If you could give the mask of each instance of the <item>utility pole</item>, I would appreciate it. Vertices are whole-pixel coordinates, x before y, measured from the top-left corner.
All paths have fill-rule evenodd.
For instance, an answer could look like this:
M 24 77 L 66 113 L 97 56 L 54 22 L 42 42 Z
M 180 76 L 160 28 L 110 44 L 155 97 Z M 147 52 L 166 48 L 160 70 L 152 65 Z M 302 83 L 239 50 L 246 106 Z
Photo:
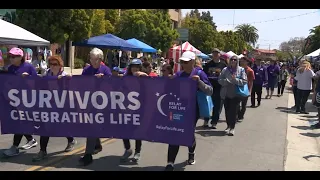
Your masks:
M 234 8 L 233 19 L 233 29 L 234 31 L 234 27 L 235 23 L 234 24 L 235 20 L 235 10 Z

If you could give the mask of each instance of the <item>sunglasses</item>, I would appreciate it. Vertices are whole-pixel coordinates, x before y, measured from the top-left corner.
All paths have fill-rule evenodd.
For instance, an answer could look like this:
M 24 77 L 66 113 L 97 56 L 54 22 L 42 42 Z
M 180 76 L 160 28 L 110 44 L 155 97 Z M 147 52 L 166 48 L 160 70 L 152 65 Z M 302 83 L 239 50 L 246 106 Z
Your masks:
M 58 66 L 58 63 L 52 63 L 48 64 L 51 66 Z
M 9 55 L 8 58 L 13 58 L 11 59 L 17 58 L 22 56 L 19 56 Z
M 178 62 L 181 64 L 187 64 L 191 61 L 182 61 Z
M 237 61 L 237 59 L 230 59 L 230 61 Z

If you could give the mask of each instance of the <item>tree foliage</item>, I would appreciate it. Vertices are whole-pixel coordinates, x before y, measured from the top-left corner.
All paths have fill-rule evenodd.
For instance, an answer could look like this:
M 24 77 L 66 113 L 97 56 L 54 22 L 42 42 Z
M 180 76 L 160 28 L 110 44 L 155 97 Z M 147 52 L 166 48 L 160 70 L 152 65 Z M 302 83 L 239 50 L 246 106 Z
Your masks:
M 153 9 L 151 10 L 127 10 L 122 12 L 120 20 L 117 26 L 117 35 L 124 39 L 135 38 L 140 40 L 146 43 L 155 48 L 160 49 L 164 51 L 168 50 L 172 45 L 172 42 L 177 39 L 178 35 L 176 30 L 172 29 L 171 22 L 168 12 L 163 10 Z
M 254 46 L 259 38 L 258 31 L 259 30 L 255 27 L 249 24 L 243 24 L 236 26 L 236 32 L 242 36 L 243 36 L 243 38 L 248 44 L 252 44 Z
M 280 51 L 276 52 L 278 53 L 276 54 L 278 59 L 288 59 L 292 61 L 296 58 L 302 57 L 303 53 L 303 49 L 305 41 L 305 38 L 303 37 L 294 37 L 287 41 L 282 42 L 279 47 Z
M 319 49 L 320 47 L 320 26 L 317 26 L 313 28 L 310 31 L 310 36 L 309 36 L 311 40 L 309 47 L 307 49 L 306 54 L 312 53 L 313 52 Z
M 241 54 L 244 49 L 250 48 L 250 46 L 246 44 L 242 36 L 234 32 L 230 31 L 223 32 L 223 31 L 217 32 L 215 24 L 210 21 L 214 18 L 206 16 L 211 16 L 209 12 L 204 15 L 204 13 L 201 15 L 199 11 L 196 9 L 187 14 L 182 23 L 182 27 L 189 29 L 189 42 L 204 53 L 211 53 L 213 48 L 218 48 L 224 51 L 232 51 L 236 53 Z
M 87 14 L 86 10 L 82 9 L 17 9 L 16 11 L 17 17 L 14 23 L 38 35 L 43 38 L 48 40 L 53 43 L 55 42 L 60 43 L 64 43 L 67 39 L 73 40 L 77 40 L 82 39 L 88 37 L 91 30 L 90 18 Z

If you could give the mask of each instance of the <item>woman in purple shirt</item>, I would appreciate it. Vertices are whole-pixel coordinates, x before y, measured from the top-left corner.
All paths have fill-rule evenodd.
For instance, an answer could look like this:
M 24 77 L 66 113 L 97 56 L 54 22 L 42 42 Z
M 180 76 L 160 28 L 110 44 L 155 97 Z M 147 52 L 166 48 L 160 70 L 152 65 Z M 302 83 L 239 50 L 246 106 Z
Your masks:
M 149 76 L 144 72 L 142 72 L 143 67 L 142 66 L 142 61 L 139 59 L 133 59 L 130 64 L 127 70 L 127 72 L 125 76 Z M 122 157 L 121 156 L 121 161 L 124 162 L 128 161 L 130 156 L 134 153 L 133 152 L 131 148 L 130 140 L 128 139 L 123 139 L 123 140 L 125 151 Z M 137 163 L 140 159 L 140 154 L 141 150 L 142 142 L 141 140 L 135 140 L 135 152 L 133 157 L 133 161 Z
M 110 68 L 102 64 L 101 63 L 104 57 L 102 49 L 94 48 L 90 51 L 89 57 L 90 55 L 90 66 L 86 66 L 83 70 L 82 75 L 87 76 L 95 76 L 98 78 L 100 78 L 104 76 L 111 77 L 112 74 Z M 103 150 L 102 149 L 100 138 L 87 138 L 86 145 L 85 155 L 78 161 L 80 161 L 80 165 L 86 166 L 92 163 L 93 159 L 92 155 L 98 153 Z
M 20 75 L 24 77 L 27 76 L 37 76 L 37 73 L 34 67 L 30 64 L 25 62 L 25 59 L 23 51 L 19 48 L 12 48 L 8 53 L 8 58 L 10 59 L 11 65 L 8 69 L 8 73 L 11 74 L 16 75 Z M 20 148 L 27 150 L 34 147 L 38 144 L 37 142 L 31 135 L 15 134 L 13 140 L 13 145 L 2 153 L 6 156 L 9 157 L 15 156 L 19 154 L 19 150 L 18 147 L 21 141 L 23 136 L 25 136 L 27 140 L 27 143 L 23 146 Z
M 267 94 L 265 98 L 267 99 L 271 99 L 274 92 L 274 89 L 277 82 L 277 78 L 279 74 L 280 70 L 280 68 L 277 63 L 276 61 L 271 61 L 270 65 L 267 67 L 268 77 L 268 83 L 266 88 L 267 92 Z
M 65 73 L 67 72 L 63 71 L 63 61 L 60 56 L 56 55 L 52 56 L 50 56 L 48 60 L 49 66 L 50 67 L 49 69 L 45 71 L 43 76 L 48 77 L 55 77 L 59 79 L 64 76 L 72 77 L 70 76 L 72 75 Z M 39 153 L 35 156 L 34 156 L 32 160 L 35 162 L 36 161 L 40 161 L 47 157 L 47 147 L 50 137 L 46 136 L 40 136 L 40 149 Z M 65 147 L 65 152 L 69 152 L 73 150 L 76 143 L 76 140 L 72 137 L 67 137 L 68 143 L 66 149 Z

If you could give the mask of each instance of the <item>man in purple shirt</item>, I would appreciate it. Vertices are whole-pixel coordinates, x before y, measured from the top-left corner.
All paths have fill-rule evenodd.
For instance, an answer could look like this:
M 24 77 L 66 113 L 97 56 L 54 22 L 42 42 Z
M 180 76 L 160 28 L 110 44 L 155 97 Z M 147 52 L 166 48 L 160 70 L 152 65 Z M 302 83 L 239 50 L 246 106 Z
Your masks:
M 19 48 L 13 48 L 9 51 L 8 56 L 9 60 L 10 58 L 11 65 L 8 69 L 8 73 L 11 74 L 23 76 L 23 77 L 28 76 L 37 76 L 37 73 L 34 67 L 30 64 L 25 62 L 25 59 L 23 51 Z M 38 144 L 37 142 L 31 135 L 15 134 L 13 140 L 13 145 L 2 153 L 6 156 L 9 157 L 15 156 L 19 154 L 19 150 L 18 147 L 21 141 L 23 136 L 25 136 L 27 140 L 27 144 L 21 147 L 21 148 L 26 150 L 34 147 Z
M 257 95 L 257 100 L 258 104 L 256 105 L 260 106 L 261 102 L 261 100 L 263 84 L 267 83 L 268 79 L 268 74 L 267 69 L 265 66 L 261 65 L 261 61 L 260 59 L 256 59 L 252 68 L 255 74 L 255 80 L 253 81 L 253 85 L 251 93 L 251 108 L 256 107 L 255 104 L 255 95 Z
M 100 78 L 104 76 L 111 77 L 112 75 L 111 70 L 106 66 L 101 64 L 102 61 L 104 56 L 102 50 L 97 48 L 93 48 L 90 52 L 90 63 L 91 65 L 84 68 L 82 74 L 82 75 L 91 76 L 95 76 L 98 78 Z M 102 147 L 101 142 L 99 138 L 87 138 L 86 145 L 85 155 L 80 159 L 80 164 L 84 166 L 91 164 L 93 160 L 92 155 L 95 154 L 100 153 L 98 152 L 102 151 Z
M 185 51 L 187 52 L 184 52 L 179 60 L 183 70 L 176 73 L 173 77 L 174 78 L 191 78 L 196 81 L 197 81 L 198 85 L 198 90 L 199 90 L 205 93 L 206 95 L 211 96 L 213 92 L 213 89 L 211 84 L 206 74 L 201 70 L 197 70 L 194 66 L 196 57 L 195 53 L 194 53 L 190 51 Z M 167 162 L 168 164 L 165 169 L 167 171 L 173 171 L 174 169 L 174 165 L 176 157 L 178 153 L 179 149 L 180 146 L 176 145 L 169 145 L 168 149 L 168 153 Z M 187 148 L 189 148 L 189 156 L 187 162 L 187 163 L 191 165 L 195 164 L 195 154 L 196 142 L 194 137 L 194 142 L 192 146 Z M 199 120 L 199 107 L 197 103 L 196 101 L 197 106 L 195 122 L 194 122 L 196 125 L 198 118 Z
M 280 68 L 276 61 L 273 60 L 269 63 L 271 64 L 267 67 L 268 77 L 268 83 L 266 88 L 267 90 L 267 94 L 265 98 L 268 99 L 268 98 L 271 99 L 273 95 L 275 86 L 277 82 L 277 78 L 279 74 L 280 70 Z

